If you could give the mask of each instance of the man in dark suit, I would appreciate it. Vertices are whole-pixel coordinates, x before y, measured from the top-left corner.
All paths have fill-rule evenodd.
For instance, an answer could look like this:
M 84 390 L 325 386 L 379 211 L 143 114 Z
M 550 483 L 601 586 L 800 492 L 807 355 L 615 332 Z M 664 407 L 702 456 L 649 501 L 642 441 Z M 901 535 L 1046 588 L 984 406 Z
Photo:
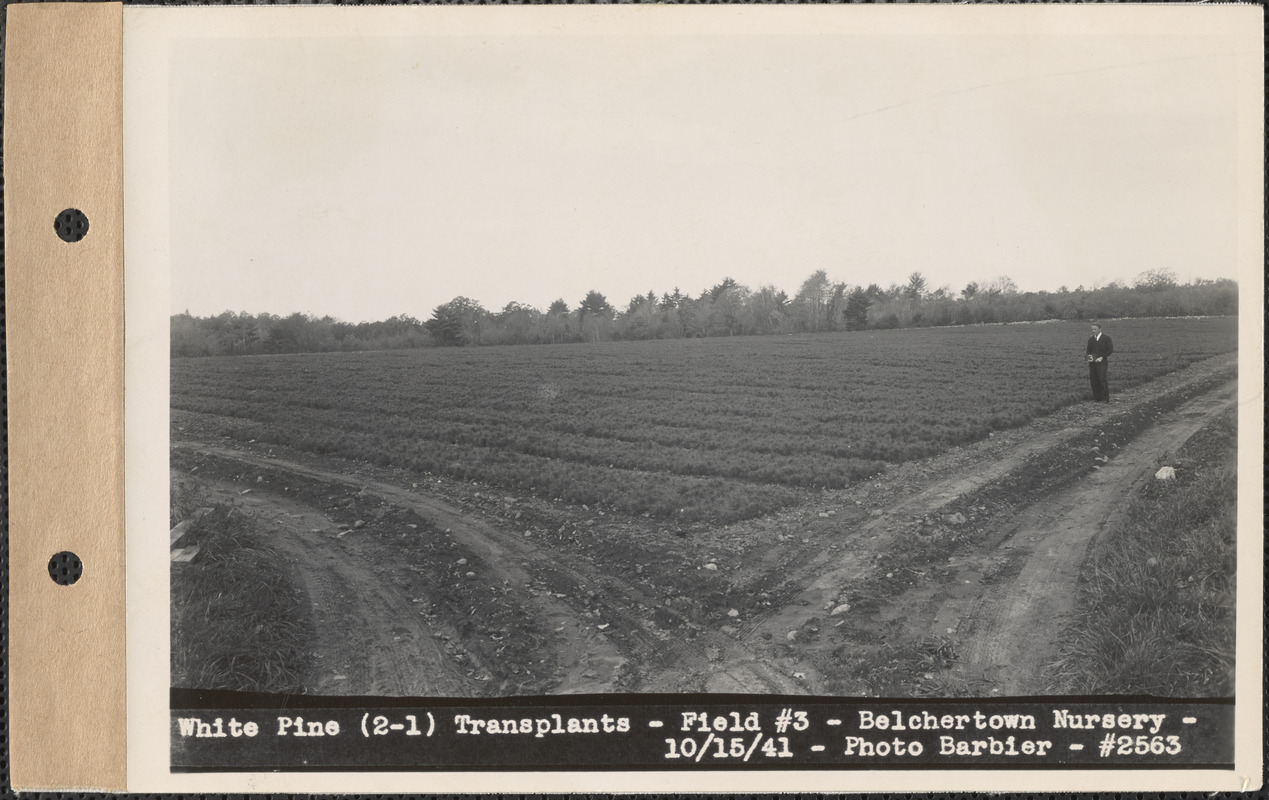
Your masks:
M 1103 402 L 1109 402 L 1110 398 L 1109 393 L 1107 368 L 1109 356 L 1113 353 L 1113 344 L 1110 337 L 1102 333 L 1099 324 L 1093 324 L 1091 328 L 1092 334 L 1088 340 L 1086 350 L 1090 380 L 1094 401 Z

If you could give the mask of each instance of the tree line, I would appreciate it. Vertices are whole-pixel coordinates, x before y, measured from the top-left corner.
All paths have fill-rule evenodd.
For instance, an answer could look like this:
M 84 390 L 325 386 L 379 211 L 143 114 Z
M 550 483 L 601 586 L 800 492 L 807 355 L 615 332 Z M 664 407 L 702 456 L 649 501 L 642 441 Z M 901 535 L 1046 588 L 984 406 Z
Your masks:
M 1096 287 L 1022 293 L 1008 276 L 969 284 L 957 291 L 948 286 L 930 288 L 921 272 L 911 273 L 903 284 L 857 286 L 831 280 L 823 269 L 807 277 L 793 297 L 769 285 L 753 290 L 728 278 L 694 296 L 679 291 L 633 296 L 622 308 L 614 307 L 603 294 L 592 289 L 573 308 L 561 297 L 542 310 L 513 301 L 497 311 L 487 310 L 477 301 L 461 296 L 435 307 L 426 321 L 402 314 L 380 322 L 347 323 L 328 316 L 225 313 L 203 318 L 184 313 L 171 317 L 171 349 L 172 357 L 397 349 L 419 347 L 530 344 L 801 333 L 1034 321 L 1129 317 L 1236 315 L 1237 283 L 1227 279 L 1198 279 L 1183 285 L 1167 270 L 1153 270 L 1139 275 L 1131 284 L 1115 282 Z

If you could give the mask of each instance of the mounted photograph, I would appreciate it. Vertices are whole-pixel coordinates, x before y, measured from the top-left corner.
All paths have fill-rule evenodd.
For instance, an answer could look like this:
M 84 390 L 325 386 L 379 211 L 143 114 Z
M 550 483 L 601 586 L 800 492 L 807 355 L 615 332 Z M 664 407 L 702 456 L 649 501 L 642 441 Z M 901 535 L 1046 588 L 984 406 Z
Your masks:
M 638 691 L 913 696 L 1090 694 L 1227 695 L 1232 692 L 1237 320 L 1234 195 L 1232 58 L 1201 39 L 1118 38 L 1097 48 L 1022 38 L 995 42 L 797 39 L 519 38 L 476 42 L 420 36 L 384 41 L 347 39 L 190 43 L 172 56 L 170 187 L 173 222 L 195 220 L 171 245 L 172 684 L 319 694 L 478 696 Z M 1079 363 L 1087 342 L 1092 392 Z
M 1055 12 L 1020 25 L 1002 15 L 897 17 L 643 8 L 605 14 L 494 14 L 495 9 L 430 9 L 435 15 L 261 14 L 137 12 L 129 31 L 129 218 L 148 264 L 145 361 L 163 385 L 130 411 L 153 436 L 138 483 L 166 497 L 145 524 L 166 531 L 165 618 L 166 690 L 339 698 L 751 697 L 888 699 L 1143 698 L 1229 703 L 1235 698 L 1239 568 L 1255 572 L 1238 519 L 1240 440 L 1260 388 L 1258 329 L 1238 312 L 1257 307 L 1263 279 L 1249 270 L 1245 61 L 1218 27 L 1069 25 Z

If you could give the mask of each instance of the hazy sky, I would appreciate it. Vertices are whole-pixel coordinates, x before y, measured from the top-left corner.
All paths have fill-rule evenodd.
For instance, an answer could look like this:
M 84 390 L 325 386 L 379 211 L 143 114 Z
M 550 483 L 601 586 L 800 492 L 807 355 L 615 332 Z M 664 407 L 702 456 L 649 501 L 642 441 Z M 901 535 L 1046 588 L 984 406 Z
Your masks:
M 1224 38 L 1199 36 L 885 36 L 436 36 L 188 39 L 171 49 L 170 106 L 171 310 L 329 314 L 353 322 L 404 313 L 425 319 L 436 305 L 463 294 L 494 310 L 513 300 L 543 308 L 560 296 L 573 307 L 592 288 L 621 308 L 635 293 L 702 290 L 729 276 L 753 289 L 769 283 L 792 294 L 814 269 L 851 284 L 902 282 L 915 269 L 934 287 L 1010 275 L 1023 290 L 1096 285 L 1162 267 L 1181 277 L 1236 277 L 1235 64 Z

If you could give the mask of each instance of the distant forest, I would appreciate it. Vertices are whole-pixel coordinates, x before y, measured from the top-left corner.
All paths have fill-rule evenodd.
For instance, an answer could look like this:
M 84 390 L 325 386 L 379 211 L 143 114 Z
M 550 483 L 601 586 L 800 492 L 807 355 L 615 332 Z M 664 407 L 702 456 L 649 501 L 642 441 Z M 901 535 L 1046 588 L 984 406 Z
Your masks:
M 1062 287 L 1052 292 L 1021 292 L 1008 276 L 971 284 L 956 292 L 949 287 L 931 289 L 922 273 L 913 272 L 904 284 L 857 286 L 831 281 L 822 269 L 805 280 L 794 297 L 767 285 L 754 291 L 728 278 L 695 296 L 674 291 L 634 296 L 622 307 L 614 307 L 602 293 L 592 290 L 572 308 L 562 297 L 543 310 L 512 301 L 499 311 L 489 311 L 473 300 L 461 296 L 434 308 L 426 321 L 404 314 L 379 322 L 347 323 L 328 316 L 225 313 L 203 318 L 184 313 L 171 317 L 171 356 L 176 357 L 374 350 L 443 346 L 536 344 L 865 330 L 1032 321 L 1130 317 L 1231 315 L 1237 313 L 1237 282 L 1200 279 L 1181 285 L 1171 273 L 1158 269 L 1141 274 L 1132 284 L 1111 283 L 1091 289 Z

